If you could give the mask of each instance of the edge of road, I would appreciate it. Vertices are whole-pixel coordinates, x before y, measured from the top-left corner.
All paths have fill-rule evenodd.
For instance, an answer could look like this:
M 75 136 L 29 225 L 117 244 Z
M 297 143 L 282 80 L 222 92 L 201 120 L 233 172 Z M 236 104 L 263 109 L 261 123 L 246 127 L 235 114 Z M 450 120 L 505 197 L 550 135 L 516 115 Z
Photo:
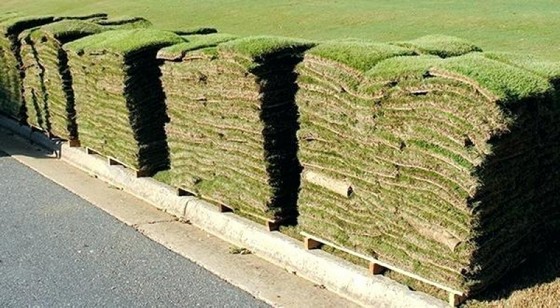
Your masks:
M 412 291 L 405 286 L 380 275 L 372 276 L 365 269 L 320 250 L 305 250 L 303 243 L 278 232 L 271 232 L 261 225 L 231 213 L 220 213 L 214 205 L 191 196 L 183 197 L 177 196 L 173 188 L 150 178 L 137 178 L 132 171 L 121 166 L 108 164 L 107 160 L 95 155 L 87 154 L 83 148 L 71 148 L 67 144 L 51 140 L 46 135 L 0 115 L 0 127 L 48 151 L 41 156 L 54 158 L 59 164 L 63 162 L 87 173 L 92 182 L 99 182 L 96 178 L 111 185 L 114 191 L 123 191 L 148 203 L 153 207 L 176 217 L 180 221 L 171 222 L 168 216 L 154 220 L 157 215 L 149 215 L 152 219 L 142 220 L 137 208 L 127 214 L 117 205 L 112 208 L 103 208 L 112 201 L 91 202 L 92 197 L 87 187 L 70 189 L 73 181 L 52 179 L 60 176 L 60 165 L 54 168 L 44 165 L 55 164 L 50 160 L 36 159 L 38 148 L 24 150 L 15 140 L 0 142 L 0 148 L 19 161 L 101 208 L 118 219 L 132 226 L 157 242 L 195 262 L 222 278 L 274 306 L 298 306 L 318 305 L 339 306 L 344 304 L 321 289 L 325 288 L 359 305 L 381 307 L 448 307 L 447 303 L 420 292 Z M 308 289 L 296 281 L 289 281 L 270 270 L 263 274 L 262 265 L 253 265 L 260 269 L 250 275 L 235 263 L 240 260 L 218 260 L 210 247 L 200 247 L 202 232 L 197 228 L 233 245 L 244 248 L 259 257 L 278 266 L 277 270 L 294 274 L 313 282 Z M 291 290 L 282 290 L 280 295 L 277 288 L 280 284 L 277 280 L 285 279 L 282 285 L 295 284 Z M 182 239 L 198 237 L 193 245 L 186 245 Z M 226 245 L 213 241 L 215 247 Z M 5 133 L 0 137 L 9 139 Z M 177 224 L 184 226 L 180 231 Z M 45 173 L 42 169 L 52 169 Z M 262 282 L 269 284 L 267 289 Z M 214 256 L 207 260 L 209 255 Z

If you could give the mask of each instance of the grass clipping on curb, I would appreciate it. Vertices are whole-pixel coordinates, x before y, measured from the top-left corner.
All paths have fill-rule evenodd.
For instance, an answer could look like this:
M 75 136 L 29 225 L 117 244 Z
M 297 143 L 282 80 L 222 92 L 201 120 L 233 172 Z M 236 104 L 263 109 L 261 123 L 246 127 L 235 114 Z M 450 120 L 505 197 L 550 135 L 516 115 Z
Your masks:
M 241 214 L 259 220 L 266 219 L 293 223 L 297 213 L 296 207 L 300 168 L 296 158 L 297 148 L 295 133 L 297 129 L 297 108 L 293 99 L 297 88 L 294 67 L 302 58 L 302 53 L 314 44 L 309 42 L 277 37 L 253 37 L 234 40 L 228 35 L 210 35 L 203 37 L 193 37 L 190 42 L 168 48 L 160 52 L 161 57 L 169 60 L 163 65 L 162 78 L 168 104 L 168 110 L 171 120 L 167 127 L 171 158 L 171 171 L 156 176 L 161 180 L 190 191 L 203 198 L 232 208 Z
M 78 140 L 78 134 L 74 98 L 72 87 L 72 75 L 68 65 L 68 57 L 62 46 L 66 43 L 91 35 L 115 29 L 127 29 L 137 27 L 146 27 L 150 24 L 144 19 L 111 20 L 101 19 L 96 16 L 90 20 L 80 19 L 67 19 L 28 30 L 20 34 L 21 54 L 25 75 L 23 81 L 28 123 L 56 136 L 71 140 Z
M 300 161 L 304 167 L 299 204 L 301 229 L 361 253 L 372 256 L 440 284 L 469 293 L 478 292 L 498 280 L 511 269 L 520 264 L 529 253 L 545 248 L 547 239 L 558 226 L 560 211 L 557 195 L 560 182 L 554 171 L 560 167 L 558 143 L 560 132 L 555 122 L 560 110 L 553 86 L 555 72 L 535 73 L 554 64 L 513 64 L 489 59 L 490 55 L 476 52 L 456 57 L 449 56 L 462 53 L 434 53 L 446 58 L 428 55 L 412 56 L 405 51 L 375 47 L 366 53 L 373 60 L 364 62 L 365 57 L 347 52 L 349 41 L 312 48 L 297 69 L 300 89 L 297 96 L 301 128 L 298 133 Z M 418 53 L 421 48 L 412 48 L 407 51 Z
M 156 59 L 156 53 L 161 48 L 182 42 L 185 40 L 172 32 L 149 29 L 135 29 L 133 30 L 113 30 L 90 36 L 65 44 L 64 48 L 68 54 L 69 65 L 72 72 L 78 127 L 82 146 L 89 147 L 104 155 L 113 157 L 130 167 L 139 171 L 144 175 L 150 175 L 170 167 L 164 126 L 168 119 L 166 112 L 165 99 L 160 80 L 160 61 Z

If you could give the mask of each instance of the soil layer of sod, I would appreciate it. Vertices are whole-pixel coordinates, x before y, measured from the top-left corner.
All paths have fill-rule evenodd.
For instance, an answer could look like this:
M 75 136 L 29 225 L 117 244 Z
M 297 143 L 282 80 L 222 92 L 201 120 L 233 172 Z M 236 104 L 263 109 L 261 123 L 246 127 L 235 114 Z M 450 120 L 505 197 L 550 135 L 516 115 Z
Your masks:
M 497 55 L 481 53 L 454 39 L 448 44 L 441 44 L 442 37 L 415 40 L 398 49 L 394 46 L 351 41 L 326 43 L 311 49 L 298 67 L 300 89 L 297 96 L 301 128 L 298 134 L 301 162 L 304 167 L 299 204 L 301 229 L 355 251 L 372 256 L 440 284 L 468 293 L 480 291 L 520 264 L 531 253 L 546 248 L 547 240 L 557 229 L 560 211 L 556 197 L 560 184 L 556 170 L 560 169 L 559 129 L 555 122 L 559 115 L 558 96 L 552 84 L 557 81 L 558 71 L 548 69 L 555 65 L 504 57 L 501 61 L 489 59 Z M 415 56 L 410 52 L 427 54 Z M 425 43 L 435 39 L 436 43 Z
M 171 120 L 167 127 L 171 156 L 171 171 L 157 175 L 162 180 L 191 192 L 205 199 L 228 206 L 237 212 L 257 220 L 269 220 L 295 223 L 300 167 L 296 155 L 297 108 L 293 99 L 297 90 L 294 66 L 301 61 L 303 51 L 311 47 L 311 43 L 276 37 L 256 37 L 234 40 L 218 44 L 229 37 L 211 35 L 202 40 L 195 38 L 191 43 L 162 50 L 160 57 L 175 60 L 166 62 L 163 67 L 163 82 Z
M 182 42 L 185 40 L 173 32 L 148 29 L 136 29 L 134 30 L 113 30 L 83 38 L 64 45 L 68 58 L 72 75 L 78 125 L 81 144 L 107 156 L 112 157 L 131 168 L 135 169 L 143 175 L 150 175 L 170 167 L 164 126 L 168 119 L 166 112 L 165 99 L 160 80 L 160 61 L 156 59 L 156 53 L 161 48 Z

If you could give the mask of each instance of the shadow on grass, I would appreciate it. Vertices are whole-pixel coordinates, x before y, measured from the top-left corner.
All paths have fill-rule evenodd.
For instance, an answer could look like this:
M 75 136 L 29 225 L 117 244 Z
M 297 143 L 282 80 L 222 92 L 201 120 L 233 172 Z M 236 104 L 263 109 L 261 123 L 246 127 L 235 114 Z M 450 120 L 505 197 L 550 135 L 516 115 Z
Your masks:
M 512 271 L 492 287 L 473 297 L 473 300 L 489 302 L 502 300 L 510 297 L 514 292 L 528 289 L 540 285 L 553 282 L 560 277 L 560 240 L 556 240 L 550 244 L 549 249 L 541 253 L 529 256 L 525 262 L 515 270 Z

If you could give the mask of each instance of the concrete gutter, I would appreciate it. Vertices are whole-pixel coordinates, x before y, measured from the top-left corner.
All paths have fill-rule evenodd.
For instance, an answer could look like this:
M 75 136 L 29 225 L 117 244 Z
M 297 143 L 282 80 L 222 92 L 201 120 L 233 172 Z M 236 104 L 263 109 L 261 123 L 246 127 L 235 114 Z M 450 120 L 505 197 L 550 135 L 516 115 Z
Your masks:
M 0 126 L 35 143 L 47 148 L 62 160 L 90 174 L 143 200 L 161 210 L 171 214 L 215 236 L 233 244 L 247 249 L 256 255 L 290 272 L 324 287 L 360 305 L 370 307 L 449 307 L 447 303 L 420 292 L 412 291 L 405 286 L 380 275 L 372 276 L 364 269 L 320 250 L 306 250 L 302 243 L 278 232 L 271 232 L 261 225 L 230 213 L 220 213 L 215 206 L 194 197 L 178 197 L 173 188 L 149 178 L 137 178 L 132 171 L 121 166 L 109 165 L 106 159 L 99 156 L 87 154 L 83 148 L 71 148 L 64 144 L 50 140 L 43 134 L 30 129 L 0 115 Z

